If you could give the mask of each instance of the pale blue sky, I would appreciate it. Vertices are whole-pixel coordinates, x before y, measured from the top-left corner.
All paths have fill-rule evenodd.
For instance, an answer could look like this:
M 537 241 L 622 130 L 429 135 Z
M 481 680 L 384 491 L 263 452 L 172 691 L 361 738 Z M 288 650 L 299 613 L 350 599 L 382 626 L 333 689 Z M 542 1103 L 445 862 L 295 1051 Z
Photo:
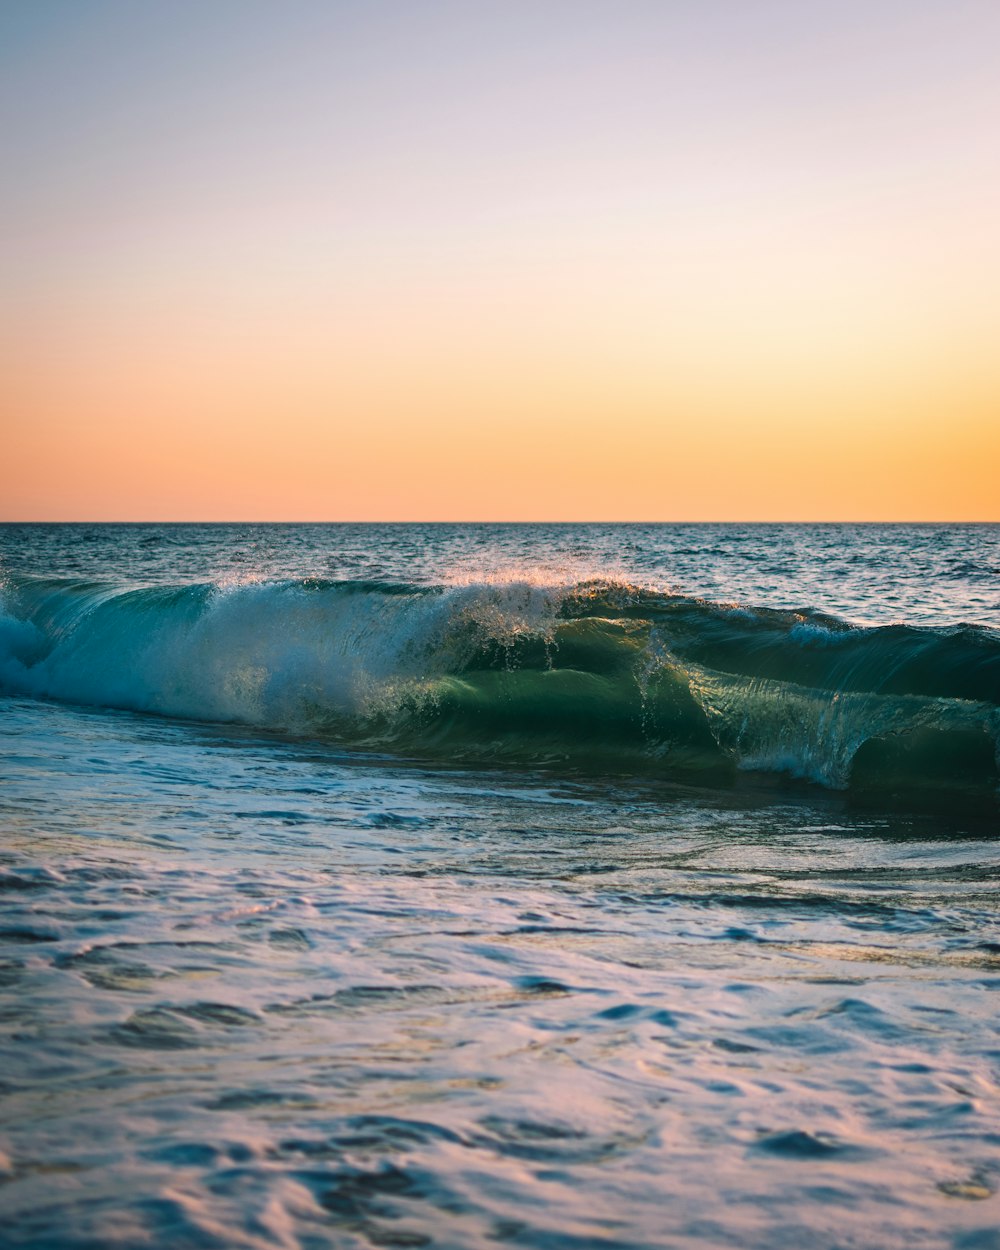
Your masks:
M 736 0 L 429 2 L 2 0 L 0 17 L 0 331 L 15 364 L 9 407 L 23 436 L 23 481 L 46 447 L 61 446 L 54 415 L 77 397 L 98 445 L 115 446 L 141 377 L 157 400 L 151 420 L 168 420 L 168 392 L 205 424 L 284 379 L 301 382 L 301 405 L 273 414 L 315 448 L 323 422 L 362 422 L 411 457 L 404 431 L 418 427 L 456 446 L 457 416 L 435 426 L 444 409 L 477 413 L 479 395 L 524 424 L 544 392 L 556 445 L 609 414 L 658 453 L 701 420 L 764 448 L 786 435 L 767 425 L 777 405 L 789 413 L 837 391 L 843 422 L 813 414 L 829 441 L 870 426 L 876 400 L 931 436 L 932 412 L 914 409 L 919 393 L 967 394 L 971 422 L 997 388 L 993 368 L 1000 265 L 1000 4 L 995 0 Z M 261 403 L 252 418 L 263 463 L 267 415 Z M 368 379 L 398 378 L 398 391 L 367 395 Z M 219 444 L 233 445 L 236 416 L 219 417 Z M 981 459 L 981 433 L 971 432 L 966 456 Z M 923 442 L 921 465 L 942 454 Z M 582 496 L 595 489 L 580 465 Z

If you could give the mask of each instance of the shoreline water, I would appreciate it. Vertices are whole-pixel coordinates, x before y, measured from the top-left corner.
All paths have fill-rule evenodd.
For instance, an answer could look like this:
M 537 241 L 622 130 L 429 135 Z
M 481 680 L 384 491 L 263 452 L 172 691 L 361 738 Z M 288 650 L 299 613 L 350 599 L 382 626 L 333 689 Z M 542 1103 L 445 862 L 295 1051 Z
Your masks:
M 847 1247 L 990 1250 L 1000 1244 L 996 991 L 1000 990 L 1000 844 L 995 815 L 915 802 L 906 809 L 784 776 L 735 771 L 733 785 L 695 785 L 544 760 L 544 752 L 490 763 L 503 734 L 452 714 L 443 747 L 399 758 L 378 743 L 325 738 L 314 724 L 230 723 L 65 702 L 39 686 L 0 694 L 0 1240 L 18 1250 L 129 1250 L 146 1243 L 212 1249 L 515 1245 L 539 1250 Z M 38 534 L 36 548 L 0 556 L 5 607 L 42 563 L 48 579 L 102 580 L 111 607 L 84 607 L 62 580 L 35 619 L 46 641 L 22 672 L 213 701 L 231 674 L 282 656 L 284 686 L 314 690 L 321 663 L 385 656 L 386 600 L 402 613 L 432 596 L 476 605 L 472 634 L 455 643 L 465 667 L 442 678 L 515 692 L 564 668 L 609 685 L 648 648 L 651 631 L 603 600 L 598 613 L 526 616 L 541 590 L 511 582 L 429 591 L 446 559 L 457 568 L 483 565 L 484 550 L 459 536 L 450 557 L 418 528 L 397 535 L 397 548 L 344 547 L 345 531 L 269 531 L 238 547 L 230 529 L 193 532 L 170 551 L 103 530 L 91 544 L 77 534 Z M 872 568 L 879 547 L 832 564 L 800 531 L 793 551 L 760 556 L 761 533 L 717 547 L 704 533 L 680 580 L 701 565 L 705 582 L 735 590 L 773 579 L 751 614 L 769 623 L 803 569 L 827 613 L 834 599 L 889 615 L 892 604 L 868 601 L 876 582 L 923 603 L 907 637 L 955 638 L 961 610 L 987 616 L 993 546 L 967 551 L 968 535 L 949 534 Z M 423 583 L 419 596 L 380 595 L 354 633 L 332 630 L 327 585 L 306 594 L 294 580 L 402 567 Z M 687 616 L 689 637 L 763 662 L 761 637 L 713 609 Z M 510 569 L 530 537 L 539 569 L 555 560 L 548 531 L 493 534 L 495 566 Z M 158 587 L 107 646 L 116 595 L 134 582 Z M 410 630 L 405 655 L 414 679 L 429 676 L 423 641 L 442 634 Z M 688 586 L 653 602 L 657 612 L 691 612 Z M 159 629 L 164 602 L 188 612 L 170 643 Z M 257 560 L 255 584 L 227 579 L 240 551 Z M 270 634 L 276 649 L 261 655 L 271 600 L 292 602 Z M 615 731 L 647 747 L 649 726 L 628 718 Z M 971 652 L 944 666 L 948 681 L 968 680 Z M 546 666 L 543 633 L 564 630 L 552 669 Z M 651 574 L 668 582 L 672 530 Z M 747 542 L 778 577 L 732 554 Z M 578 733 L 579 704 L 556 727 Z M 461 741 L 480 733 L 479 763 Z M 217 645 L 192 651 L 192 629 Z M 192 592 L 215 577 L 231 589 Z M 634 546 L 650 564 L 648 531 Z

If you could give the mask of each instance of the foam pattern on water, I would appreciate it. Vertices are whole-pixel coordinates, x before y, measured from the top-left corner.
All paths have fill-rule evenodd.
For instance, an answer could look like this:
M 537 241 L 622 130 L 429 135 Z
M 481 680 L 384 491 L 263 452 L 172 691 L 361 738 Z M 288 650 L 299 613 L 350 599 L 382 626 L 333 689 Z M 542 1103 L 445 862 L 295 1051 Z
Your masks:
M 206 526 L 0 526 L 0 1245 L 11 1250 L 358 1250 L 388 1246 L 546 1250 L 1000 1250 L 1000 859 L 996 813 L 1000 529 L 994 526 Z
M 331 751 L 113 714 L 7 700 L 0 968 L 4 1097 L 0 1133 L 5 1244 L 93 1250 L 152 1243 L 192 1246 L 791 1246 L 844 1246 L 989 1246 L 1000 1182 L 1000 1099 L 995 1045 L 1000 962 L 995 845 L 974 827 L 951 829 L 912 817 L 852 817 L 841 808 L 661 791 L 408 769 Z

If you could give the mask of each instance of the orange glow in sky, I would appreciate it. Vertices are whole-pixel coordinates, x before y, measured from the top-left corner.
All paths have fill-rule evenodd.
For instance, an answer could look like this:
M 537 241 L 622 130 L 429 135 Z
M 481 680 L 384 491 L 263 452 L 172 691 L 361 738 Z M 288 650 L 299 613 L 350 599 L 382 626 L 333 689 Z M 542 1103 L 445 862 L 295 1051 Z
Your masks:
M 272 4 L 140 6 L 99 2 L 88 5 L 8 6 L 0 18 L 0 106 L 3 110 L 0 282 L 0 519 L 1000 520 L 1000 144 L 999 7 L 991 2 L 731 3 Z

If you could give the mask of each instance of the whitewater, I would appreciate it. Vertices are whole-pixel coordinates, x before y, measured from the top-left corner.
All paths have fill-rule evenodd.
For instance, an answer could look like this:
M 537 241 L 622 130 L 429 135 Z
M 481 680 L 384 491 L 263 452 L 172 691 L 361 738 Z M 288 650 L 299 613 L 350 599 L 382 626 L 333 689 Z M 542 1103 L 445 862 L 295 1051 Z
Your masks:
M 0 525 L 0 1245 L 61 1248 L 434 1246 L 619 1247 L 1000 1247 L 1000 894 L 1000 526 L 507 525 Z

